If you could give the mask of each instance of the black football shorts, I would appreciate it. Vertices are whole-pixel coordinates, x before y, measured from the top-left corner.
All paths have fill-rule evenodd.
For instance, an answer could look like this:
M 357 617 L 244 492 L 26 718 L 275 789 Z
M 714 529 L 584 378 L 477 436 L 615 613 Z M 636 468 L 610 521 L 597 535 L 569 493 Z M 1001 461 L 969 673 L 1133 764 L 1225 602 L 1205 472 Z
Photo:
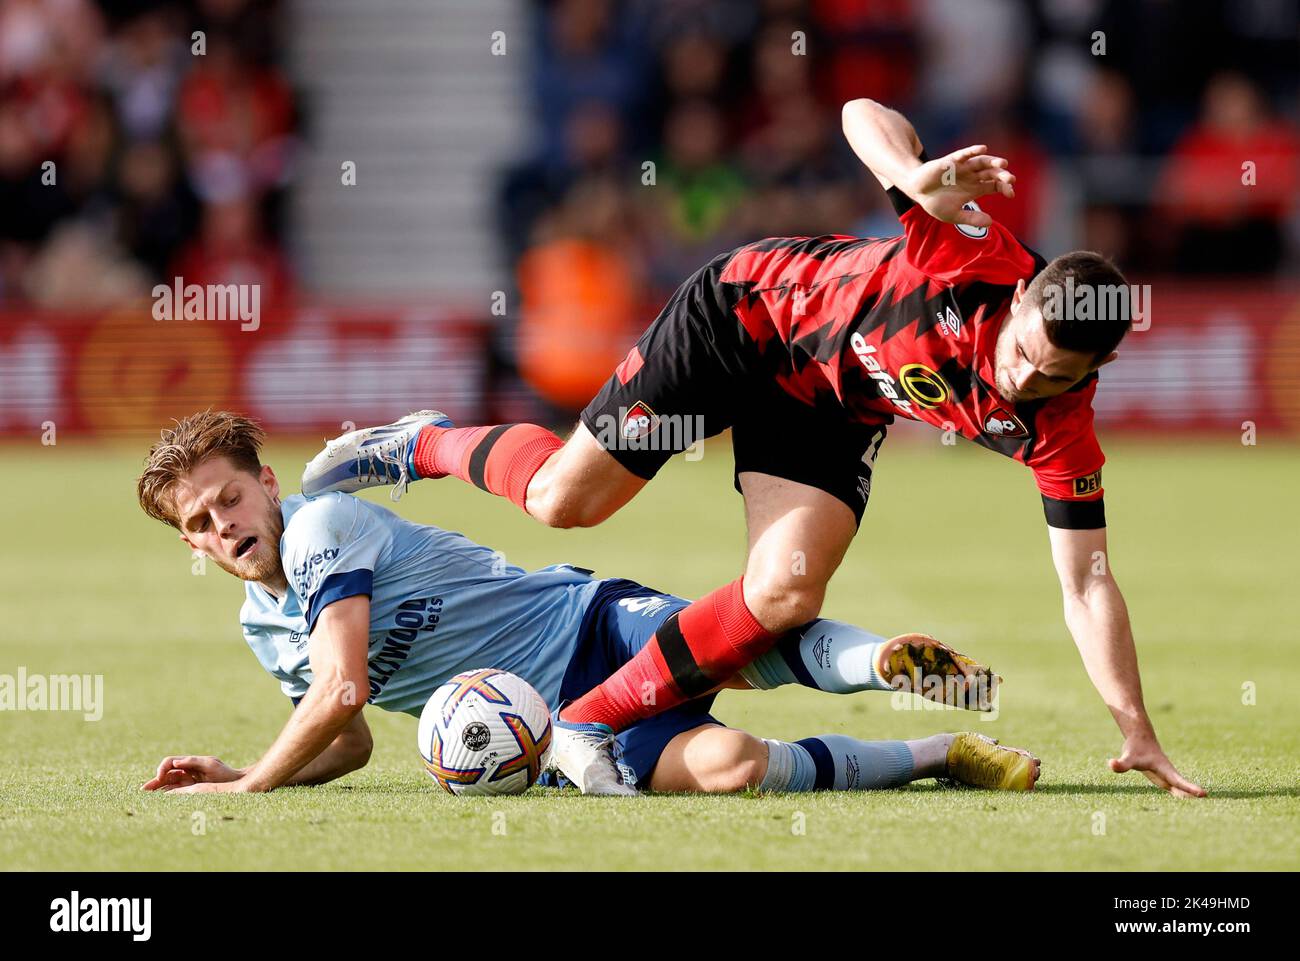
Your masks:
M 720 282 L 720 275 L 731 255 L 730 251 L 701 268 L 679 288 L 580 417 L 597 441 L 634 475 L 650 480 L 673 454 L 697 450 L 704 439 L 731 428 L 737 491 L 740 472 L 758 472 L 801 483 L 828 492 L 848 505 L 860 523 L 868 499 L 875 457 L 885 436 L 885 426 L 853 422 L 838 403 L 813 407 L 783 392 L 731 308 L 742 293 L 737 286 Z

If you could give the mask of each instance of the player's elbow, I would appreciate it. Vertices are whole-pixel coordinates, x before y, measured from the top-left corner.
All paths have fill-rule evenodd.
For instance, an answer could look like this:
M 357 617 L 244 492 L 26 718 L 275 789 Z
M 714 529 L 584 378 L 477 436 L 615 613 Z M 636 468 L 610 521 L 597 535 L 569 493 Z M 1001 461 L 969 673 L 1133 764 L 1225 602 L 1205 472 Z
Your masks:
M 346 751 L 344 755 L 345 774 L 363 768 L 368 764 L 373 752 L 373 739 L 367 730 L 364 734 L 350 735 L 346 743 Z
M 332 679 L 322 686 L 321 701 L 326 711 L 334 718 L 350 721 L 360 715 L 365 706 L 368 689 L 368 679 L 355 679 L 343 675 Z
M 877 107 L 876 102 L 866 98 L 857 98 L 844 102 L 841 111 L 841 120 L 842 128 L 847 134 L 855 118 L 859 117 Z
M 852 114 L 871 110 L 884 109 L 882 105 L 870 98 L 862 97 L 860 98 L 855 98 L 845 102 L 842 107 L 842 118 L 847 120 Z
M 349 688 L 347 693 L 343 697 L 340 707 L 340 713 L 349 720 L 353 720 L 362 713 L 365 705 L 365 700 L 363 696 L 353 694 L 354 688 Z
M 859 97 L 845 102 L 841 109 L 841 116 L 842 126 L 846 133 L 854 122 L 863 119 L 882 122 L 896 123 L 901 114 L 884 104 L 867 97 Z
M 1117 589 L 1117 585 L 1108 570 L 1100 569 L 1087 572 L 1073 572 L 1061 580 L 1062 597 L 1067 611 L 1072 609 L 1089 608 L 1099 603 L 1109 603 Z

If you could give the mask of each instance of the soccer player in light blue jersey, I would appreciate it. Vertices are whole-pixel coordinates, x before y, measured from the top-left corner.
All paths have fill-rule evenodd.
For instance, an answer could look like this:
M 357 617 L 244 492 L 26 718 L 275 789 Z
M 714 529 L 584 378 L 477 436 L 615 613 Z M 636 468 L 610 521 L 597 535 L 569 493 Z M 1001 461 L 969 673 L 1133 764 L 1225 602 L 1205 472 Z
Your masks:
M 261 760 L 239 770 L 211 756 L 168 755 L 144 789 L 174 791 L 255 791 L 330 781 L 365 765 L 373 743 L 362 713 L 365 704 L 418 716 L 432 693 L 451 676 L 474 667 L 511 671 L 531 683 L 554 710 L 617 672 L 686 601 L 624 579 L 599 579 L 569 564 L 527 572 L 458 533 L 406 521 L 381 506 L 341 493 L 281 498 L 276 474 L 259 460 L 262 430 L 252 421 L 231 413 L 206 411 L 180 421 L 153 447 L 137 488 L 145 512 L 177 528 L 182 541 L 246 583 L 240 618 L 246 642 L 296 708 Z M 910 633 L 890 640 L 844 623 L 822 619 L 791 632 L 771 651 L 714 691 L 627 728 L 616 737 L 622 761 L 565 774 L 588 793 L 635 794 L 637 789 L 726 792 L 752 787 L 784 791 L 886 788 L 934 777 L 990 788 L 1031 789 L 1038 776 L 1038 759 L 974 733 L 942 734 L 910 741 L 868 741 L 836 733 L 791 742 L 760 738 L 722 725 L 708 712 L 721 688 L 764 689 L 794 683 L 834 693 L 885 690 L 923 674 L 955 682 L 929 688 L 943 697 L 958 689 L 971 706 L 989 708 L 991 672 L 930 637 Z

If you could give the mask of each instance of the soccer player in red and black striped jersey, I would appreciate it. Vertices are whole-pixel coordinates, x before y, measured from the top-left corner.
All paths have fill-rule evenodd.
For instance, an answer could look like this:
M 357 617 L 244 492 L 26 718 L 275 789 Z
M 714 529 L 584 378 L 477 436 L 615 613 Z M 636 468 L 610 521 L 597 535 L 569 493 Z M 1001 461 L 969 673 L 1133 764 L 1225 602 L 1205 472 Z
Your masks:
M 1092 405 L 1099 368 L 1110 361 L 1129 324 L 1124 276 L 1102 255 L 1076 251 L 1046 262 L 978 208 L 978 198 L 996 192 L 1013 197 L 1015 179 L 1006 161 L 977 144 L 931 161 L 905 117 L 868 99 L 844 105 L 844 134 L 887 192 L 900 217 L 904 235 L 879 240 L 839 236 L 769 238 L 720 255 L 686 280 L 588 407 L 568 442 L 533 424 L 455 428 L 434 411 L 340 437 L 307 466 L 304 493 L 345 490 L 453 474 L 516 503 L 540 522 L 556 527 L 594 526 L 626 504 L 672 455 L 730 427 L 738 488 L 744 498 L 750 547 L 743 575 L 682 610 L 622 670 L 561 711 L 555 739 L 557 765 L 584 765 L 608 746 L 612 732 L 714 689 L 772 646 L 780 635 L 818 616 L 826 587 L 856 532 L 868 499 L 875 456 L 894 417 L 904 416 L 950 430 L 1029 466 L 1041 493 L 1068 624 L 1090 677 L 1120 727 L 1125 742 L 1112 771 L 1140 770 L 1155 784 L 1180 796 L 1202 796 L 1205 791 L 1179 774 L 1161 747 L 1144 706 L 1128 611 L 1108 565 L 1095 565 L 1107 549 L 1101 478 L 1103 456 L 1094 432 Z

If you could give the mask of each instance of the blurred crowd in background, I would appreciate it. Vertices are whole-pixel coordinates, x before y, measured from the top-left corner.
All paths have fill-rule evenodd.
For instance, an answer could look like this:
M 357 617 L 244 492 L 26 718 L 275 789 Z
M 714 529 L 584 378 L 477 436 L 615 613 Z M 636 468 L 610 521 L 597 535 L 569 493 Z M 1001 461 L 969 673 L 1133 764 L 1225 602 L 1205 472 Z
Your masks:
M 1299 25 L 1294 2 L 1168 2 L 1164 0 L 794 0 L 615 3 L 610 0 L 557 0 L 542 8 L 534 89 L 541 133 L 536 154 L 509 174 L 503 193 L 503 231 L 516 258 L 555 237 L 586 237 L 658 286 L 673 285 L 714 253 L 754 237 L 795 234 L 893 234 L 898 228 L 884 197 L 844 144 L 839 125 L 839 105 L 860 96 L 901 108 L 914 122 L 932 156 L 975 142 L 1009 158 L 1020 179 L 1014 202 L 992 197 L 986 207 L 1030 243 L 1044 243 L 1055 217 L 1078 217 L 1077 242 L 1108 251 L 1134 270 L 1269 274 L 1296 256 L 1300 145 L 1296 123 Z M 656 190 L 640 189 L 638 163 L 655 162 Z M 1256 188 L 1242 191 L 1243 161 L 1257 163 Z
M 60 309 L 110 306 L 148 295 L 154 284 L 180 274 L 187 283 L 261 283 L 264 305 L 288 294 L 293 276 L 282 248 L 284 198 L 290 186 L 298 123 L 290 81 L 279 65 L 284 47 L 279 6 L 256 0 L 195 0 L 191 3 L 119 2 L 98 5 L 89 0 L 0 0 L 0 304 Z
M 899 231 L 885 197 L 842 140 L 838 111 L 846 100 L 867 96 L 905 111 L 934 155 L 974 142 L 1008 158 L 1019 179 L 1016 198 L 986 197 L 985 209 L 1046 255 L 1077 245 L 1109 253 L 1134 275 L 1292 276 L 1300 260 L 1299 2 L 1290 0 L 549 0 L 530 4 L 527 80 L 532 144 L 491 178 L 503 269 L 515 296 L 497 352 L 561 409 L 579 405 L 680 281 L 719 252 L 762 236 L 831 233 L 877 236 Z M 95 308 L 146 295 L 157 282 L 260 284 L 264 309 L 297 289 L 283 213 L 305 131 L 289 68 L 289 21 L 311 11 L 271 0 L 190 0 L 95 3 L 90 0 L 0 0 L 0 306 Z
M 625 325 L 645 326 L 679 282 L 717 253 L 758 237 L 831 233 L 884 237 L 900 229 L 884 194 L 847 147 L 840 130 L 840 106 L 866 96 L 902 110 L 913 121 L 932 157 L 974 142 L 1008 158 L 1018 178 L 1015 200 L 987 197 L 983 208 L 1049 256 L 1075 245 L 1105 251 L 1134 273 L 1275 274 L 1295 265 L 1300 248 L 1300 139 L 1297 128 L 1297 4 L 1291 1 L 1108 0 L 643 0 L 555 0 L 538 8 L 535 74 L 536 151 L 504 177 L 500 223 L 524 302 L 523 366 L 554 397 L 576 405 L 593 381 L 549 375 L 564 364 L 568 327 L 617 342 Z M 1243 185 L 1246 160 L 1254 162 L 1254 186 Z M 645 161 L 653 162 L 653 187 L 643 177 Z

